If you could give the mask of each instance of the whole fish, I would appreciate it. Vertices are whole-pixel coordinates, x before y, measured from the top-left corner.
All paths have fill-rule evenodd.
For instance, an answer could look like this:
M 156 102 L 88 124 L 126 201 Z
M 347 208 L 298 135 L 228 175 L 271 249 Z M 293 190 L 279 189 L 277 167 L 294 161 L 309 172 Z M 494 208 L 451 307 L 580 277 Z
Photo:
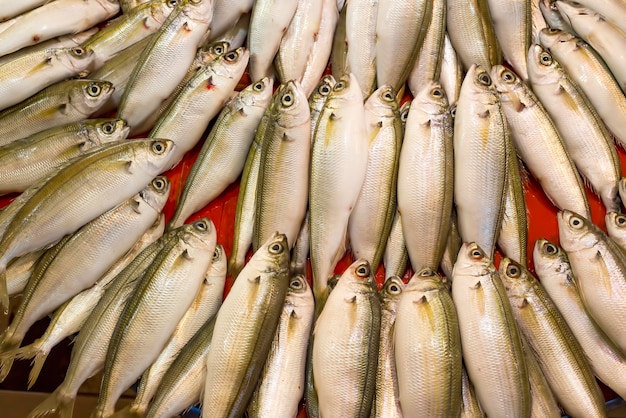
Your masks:
M 5 55 L 31 45 L 62 35 L 81 32 L 94 26 L 117 14 L 120 8 L 118 0 L 55 0 L 6 22 L 0 24 L 0 56 Z
M 191 150 L 201 138 L 211 119 L 217 115 L 234 90 L 245 69 L 248 59 L 248 53 L 243 47 L 216 59 L 206 66 L 200 69 L 186 84 L 176 98 L 156 123 L 150 132 L 149 137 L 172 139 L 176 145 L 176 149 L 171 155 L 170 162 L 172 166 L 178 163 L 187 151 Z
M 26 99 L 54 83 L 78 74 L 87 68 L 94 58 L 93 52 L 80 47 L 52 49 L 37 51 L 6 63 L 0 66 L 0 110 L 10 107 Z
M 295 417 L 298 413 L 299 404 L 304 391 L 305 367 L 308 343 L 313 321 L 314 307 L 313 294 L 303 275 L 296 275 L 291 278 L 274 338 L 260 378 L 247 410 L 248 417 L 266 417 L 270 416 L 285 417 Z
M 271 99 L 273 82 L 269 78 L 265 78 L 250 85 L 239 93 L 225 105 L 213 126 L 187 178 L 175 212 L 170 223 L 170 227 L 177 227 L 183 224 L 188 217 L 199 210 L 220 195 L 240 175 L 244 165 L 246 157 L 261 119 Z
M 400 402 L 394 344 L 394 336 L 398 305 L 403 293 L 405 286 L 400 277 L 392 276 L 387 279 L 380 292 L 381 308 L 381 319 L 377 369 L 376 376 L 376 386 L 371 416 L 376 417 L 397 418 L 402 417 L 402 411 L 400 407 Z
M 624 294 L 626 290 L 626 256 L 617 244 L 613 241 L 599 228 L 582 216 L 569 211 L 561 211 L 557 215 L 560 243 L 567 254 L 576 280 L 576 284 L 585 307 L 589 314 L 605 333 L 616 345 L 622 353 L 626 353 L 626 327 L 614 318 L 621 317 L 626 309 L 626 300 Z
M 22 192 L 32 185 L 54 173 L 56 169 L 74 158 L 89 152 L 95 147 L 108 143 L 125 139 L 129 130 L 124 121 L 119 119 L 94 119 L 81 122 L 68 124 L 46 130 L 23 139 L 14 141 L 9 144 L 0 147 L 0 166 L 4 167 L 0 174 L 0 194 L 15 192 Z
M 576 33 L 590 45 L 602 58 L 608 67 L 623 91 L 626 91 L 626 71 L 623 67 L 623 63 L 626 58 L 626 31 L 623 30 L 609 22 L 601 15 L 593 10 L 572 2 L 560 0 L 556 2 L 560 12 L 569 22 Z
M 457 103 L 459 97 L 463 79 L 463 67 L 446 31 L 441 61 L 440 81 L 446 93 L 446 96 L 451 107 Z
M 626 99 L 620 87 L 602 61 L 591 47 L 583 41 L 569 33 L 551 29 L 543 29 L 539 35 L 541 44 L 548 49 L 555 59 L 562 65 L 566 72 L 585 94 L 596 111 L 622 147 L 626 147 Z
M 444 90 L 439 82 L 433 81 L 427 83 L 412 102 L 407 119 L 398 172 L 398 210 L 401 215 L 402 230 L 408 254 L 413 268 L 417 271 L 427 267 L 437 270 L 442 258 L 450 224 L 450 219 L 453 202 L 454 184 L 453 124 Z
M 132 73 L 118 109 L 118 117 L 126 120 L 132 130 L 141 123 L 160 106 L 161 102 L 167 99 L 185 74 L 192 63 L 198 47 L 201 43 L 207 31 L 212 18 L 213 6 L 213 0 L 181 0 L 142 52 L 138 63 Z
M 254 2 L 253 0 L 214 0 L 214 6 L 213 17 L 209 29 L 210 38 L 213 42 L 237 25 L 237 23 L 244 15 L 249 15 L 252 9 Z
M 539 182 L 548 199 L 558 208 L 574 210 L 586 216 L 590 216 L 590 211 L 582 180 L 566 148 L 556 127 L 543 106 L 532 91 L 525 85 L 519 77 L 503 66 L 499 65 L 493 67 L 492 74 L 508 123 L 511 129 L 512 137 L 517 151 L 531 173 Z
M 365 111 L 366 133 L 369 143 L 368 161 L 365 178 L 358 198 L 350 216 L 348 226 L 348 233 L 351 249 L 355 259 L 359 258 L 366 259 L 370 264 L 371 268 L 375 271 L 382 260 L 396 209 L 396 190 L 400 152 L 402 145 L 402 125 L 395 91 L 389 86 L 382 86 L 373 93 L 366 101 L 364 107 Z
M 239 275 L 218 313 L 214 331 L 214 341 L 219 341 L 219 345 L 213 345 L 206 358 L 207 371 L 203 403 L 203 415 L 213 417 L 242 416 L 251 397 L 268 355 L 275 332 L 278 325 L 288 286 L 289 251 L 285 235 L 276 233 L 258 249 Z
M 264 134 L 260 160 L 255 207 L 255 214 L 252 247 L 255 252 L 276 231 L 281 231 L 286 235 L 289 249 L 293 247 L 306 213 L 308 198 L 308 180 L 311 143 L 310 113 L 307 99 L 298 81 L 289 81 L 274 98 Z
M 205 273 L 205 277 L 194 300 L 179 322 L 172 334 L 167 344 L 158 357 L 144 373 L 141 379 L 136 398 L 130 406 L 129 412 L 134 416 L 144 416 L 152 399 L 157 391 L 165 374 L 183 348 L 200 329 L 202 325 L 215 316 L 222 302 L 226 275 L 226 265 L 227 259 L 222 246 L 218 244 L 215 249 L 210 266 Z
M 48 87 L 25 101 L 19 104 L 0 112 L 0 145 L 5 145 L 17 139 L 23 138 L 47 129 L 59 126 L 67 123 L 78 122 L 87 118 L 105 104 L 114 92 L 115 88 L 111 82 L 102 80 L 86 79 L 62 81 Z
M 616 243 L 626 252 L 626 215 L 621 213 L 613 212 L 607 212 L 605 216 L 605 223 L 608 235 L 612 240 Z
M 296 12 L 298 1 L 290 0 L 258 0 L 253 3 L 247 42 L 247 46 L 250 52 L 250 62 L 249 71 L 251 79 L 258 80 L 268 76 L 272 76 L 272 63 L 280 45 L 283 35 L 287 30 Z
M 115 143 L 90 154 L 66 166 L 42 186 L 15 215 L 0 242 L 0 301 L 4 307 L 8 309 L 8 299 L 5 276 L 6 266 L 13 258 L 44 247 L 54 243 L 64 236 L 75 231 L 86 223 L 137 193 L 147 185 L 154 177 L 167 168 L 167 161 L 174 148 L 174 143 L 166 140 L 136 140 L 125 142 Z
M 531 43 L 532 24 L 531 13 L 531 2 L 536 0 L 513 0 L 509 1 L 497 0 L 487 0 L 495 34 L 502 51 L 503 58 L 509 63 L 519 77 L 526 82 L 528 79 L 527 60 L 527 56 Z
M 499 271 L 518 326 L 536 357 L 549 385 L 560 405 L 562 405 L 568 414 L 575 417 L 597 417 L 606 416 L 603 396 L 594 378 L 581 347 L 558 310 L 541 285 L 526 269 L 508 258 L 503 258 Z
M 115 278 L 83 325 L 73 346 L 69 365 L 64 380 L 50 396 L 29 413 L 28 418 L 35 418 L 57 412 L 63 418 L 71 418 L 76 397 L 79 389 L 85 380 L 102 370 L 104 365 L 108 347 L 117 322 L 129 299 L 147 268 L 153 263 L 158 254 L 162 251 L 166 253 L 175 248 L 178 242 L 177 235 L 183 235 L 195 227 L 191 224 L 166 234 L 145 249 Z
M 399 302 L 394 334 L 394 346 L 398 380 L 400 406 L 405 417 L 413 417 L 422 414 L 429 417 L 457 417 L 460 413 L 462 401 L 462 375 L 461 338 L 456 310 L 450 294 L 449 284 L 432 269 L 426 267 L 415 273 L 405 288 Z
M 346 20 L 345 25 L 346 37 L 346 41 L 348 45 L 346 57 L 347 62 L 347 66 L 354 75 L 362 91 L 364 101 L 376 90 L 377 84 L 376 76 L 377 66 L 376 56 L 377 28 L 377 19 L 380 0 L 370 0 L 358 1 L 347 2 L 346 7 Z
M 522 349 L 520 334 L 500 276 L 486 253 L 475 243 L 463 243 L 453 270 L 452 295 L 458 316 L 464 362 L 470 379 L 473 384 L 482 409 L 487 416 L 530 417 L 531 401 L 527 370 Z
M 48 2 L 50 0 L 26 0 L 18 2 L 8 0 L 4 0 L 0 2 L 0 10 L 2 10 L 2 14 L 0 16 L 0 22 L 2 22 L 31 10 L 40 6 Z
M 620 201 L 618 195 L 618 181 L 620 177 L 620 163 L 612 136 L 583 92 L 573 82 L 559 63 L 541 45 L 533 45 L 528 56 L 531 87 L 552 118 L 572 159 L 583 176 L 600 197 L 607 211 L 619 211 Z
M 458 219 L 459 234 L 464 242 L 476 241 L 482 247 L 490 258 L 494 251 L 501 224 L 506 186 L 506 161 L 509 130 L 502 106 L 489 73 L 483 67 L 475 65 L 469 69 L 462 85 L 454 122 L 454 197 Z
M 626 358 L 598 326 L 586 310 L 579 293 L 578 287 L 567 256 L 563 250 L 545 239 L 540 239 L 535 242 L 533 257 L 536 270 L 542 285 L 560 312 L 582 348 L 594 374 L 605 384 L 621 396 L 626 393 Z
M 92 416 L 97 417 L 108 417 L 113 413 L 116 402 L 122 394 L 150 365 L 156 359 L 194 299 L 199 290 L 212 259 L 216 244 L 216 231 L 212 222 L 206 218 L 201 218 L 192 224 L 193 228 L 178 238 L 176 246 L 166 254 L 160 253 L 146 272 L 122 312 L 111 339 L 104 366 L 104 374 L 98 402 Z
M 335 85 L 324 107 L 315 132 L 311 154 L 311 168 L 309 194 L 310 255 L 313 273 L 313 290 L 318 302 L 327 284 L 327 280 L 332 274 L 335 266 L 344 253 L 348 220 L 358 197 L 365 178 L 368 156 L 368 144 L 361 90 L 354 75 L 345 75 Z
M 63 241 L 50 250 L 55 252 L 54 259 L 38 265 L 24 292 L 20 306 L 9 327 L 5 330 L 0 347 L 0 353 L 17 349 L 32 324 L 59 307 L 71 298 L 91 286 L 120 258 L 126 253 L 156 220 L 169 195 L 170 183 L 166 177 L 157 177 L 146 187 L 136 195 L 99 216 L 75 232 L 70 238 Z M 0 380 L 4 379 L 10 370 L 12 358 L 2 358 L 0 366 Z
M 319 401 L 319 416 L 370 417 L 375 389 L 380 329 L 381 311 L 380 302 L 373 273 L 367 261 L 362 259 L 356 261 L 345 271 L 328 297 L 322 312 L 316 320 L 312 356 L 313 378 Z

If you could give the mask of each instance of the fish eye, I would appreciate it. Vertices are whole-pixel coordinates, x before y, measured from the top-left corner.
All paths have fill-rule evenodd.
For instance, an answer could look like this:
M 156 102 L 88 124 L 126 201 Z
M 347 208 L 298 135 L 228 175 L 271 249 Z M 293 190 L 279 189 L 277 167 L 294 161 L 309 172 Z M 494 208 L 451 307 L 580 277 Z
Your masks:
M 434 97 L 442 97 L 443 95 L 443 94 L 442 90 L 438 88 L 434 88 L 431 92 L 431 95 Z
M 547 243 L 545 247 L 545 252 L 550 255 L 553 255 L 557 253 L 558 251 L 557 247 L 554 245 L 550 243 Z
M 456 109 L 457 109 L 456 105 L 453 105 L 450 109 L 450 114 L 453 119 L 455 118 L 456 114 Z
M 221 258 L 221 250 L 219 246 L 215 248 L 212 260 L 215 262 Z
M 506 269 L 506 273 L 508 277 L 509 276 L 515 278 L 519 277 L 520 275 L 521 270 L 515 265 L 513 264 L 509 264 Z
M 289 285 L 290 287 L 291 288 L 297 290 L 304 288 L 302 280 L 300 277 L 296 277 L 294 278 L 293 278 Z
M 163 177 L 159 176 L 160 177 L 156 177 L 152 182 L 153 187 L 158 191 L 163 191 L 166 186 L 166 182 Z
M 333 89 L 335 91 L 340 91 L 346 88 L 347 84 L 345 81 L 341 81 L 337 82 Z
M 97 84 L 90 84 L 87 89 L 87 93 L 92 97 L 98 97 L 101 92 L 101 87 Z
M 273 243 L 269 248 L 269 252 L 272 254 L 279 254 L 283 252 L 283 247 L 281 243 Z
M 176 0 L 169 0 L 167 3 L 169 6 L 173 8 L 177 6 L 178 5 L 178 1 Z
M 580 218 L 576 217 L 572 217 L 569 222 L 570 226 L 571 226 L 576 229 L 580 229 L 583 225 L 583 221 Z
M 286 107 L 290 107 L 293 104 L 294 100 L 293 95 L 291 91 L 287 92 L 286 92 L 281 99 L 281 104 Z
M 113 122 L 105 122 L 107 123 L 103 124 L 102 129 L 104 133 L 109 134 L 113 133 L 114 131 L 115 126 Z
M 430 277 L 434 275 L 434 272 L 429 268 L 425 268 L 421 270 L 419 274 L 420 277 Z
M 511 72 L 509 70 L 505 70 L 502 75 L 502 79 L 507 83 L 512 83 L 516 80 L 516 76 Z
M 551 65 L 553 61 L 551 55 L 547 52 L 542 52 L 539 56 L 539 61 L 542 65 L 547 66 Z
M 323 96 L 328 96 L 326 95 L 330 94 L 331 90 L 330 86 L 326 84 L 324 84 L 320 86 L 318 90 L 319 94 Z
M 206 221 L 202 220 L 199 220 L 193 223 L 194 228 L 200 231 L 205 232 L 208 230 L 208 225 Z
M 189 3 L 196 5 L 202 3 L 203 0 L 189 0 Z
M 383 95 L 383 99 L 386 101 L 391 102 L 395 100 L 395 96 L 392 92 L 388 90 Z
M 479 74 L 477 78 L 479 83 L 485 86 L 490 86 L 491 84 L 491 79 L 489 75 L 485 72 L 483 72 Z
M 75 47 L 71 50 L 73 54 L 73 55 L 77 56 L 81 56 L 85 54 L 85 49 L 81 47 Z
M 560 32 L 560 30 L 555 28 L 547 28 L 547 32 L 552 34 L 556 34 L 556 33 Z M 556 3 L 553 3 L 549 5 L 552 10 L 558 11 L 558 9 L 556 5 Z
M 480 259 L 484 257 L 484 255 L 483 251 L 479 248 L 474 248 L 470 253 L 471 257 L 477 260 Z
M 159 155 L 163 153 L 164 152 L 166 148 L 165 144 L 161 141 L 157 141 L 152 144 L 152 150 L 155 154 Z
M 264 86 L 263 82 L 259 81 L 253 85 L 253 90 L 259 92 L 263 90 Z
M 356 269 L 356 272 L 357 276 L 362 277 L 368 277 L 370 274 L 370 268 L 369 263 L 365 262 Z
M 626 216 L 622 215 L 620 215 L 616 217 L 616 224 L 619 226 L 624 226 L 626 223 Z
M 236 51 L 233 51 L 225 55 L 225 60 L 229 62 L 233 62 L 233 61 L 237 60 L 237 59 L 239 55 Z
M 222 55 L 225 53 L 225 48 L 223 44 L 219 43 L 220 44 L 214 45 L 212 49 L 214 53 L 221 56 Z

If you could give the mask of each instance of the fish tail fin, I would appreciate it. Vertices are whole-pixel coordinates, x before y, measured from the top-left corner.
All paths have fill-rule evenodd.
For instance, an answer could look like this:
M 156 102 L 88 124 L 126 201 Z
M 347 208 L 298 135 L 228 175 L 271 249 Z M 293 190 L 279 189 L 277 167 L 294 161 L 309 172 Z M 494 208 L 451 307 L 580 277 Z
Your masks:
M 62 390 L 63 385 L 61 385 L 46 399 L 33 410 L 29 413 L 28 418 L 33 418 L 42 417 L 57 412 L 61 418 L 72 418 L 75 400 L 75 396 L 64 394 Z
M 0 264 L 0 306 L 2 306 L 4 313 L 8 315 L 9 309 L 9 296 L 7 284 L 6 273 L 6 264 Z
M 4 356 L 11 356 L 19 360 L 33 359 L 32 364 L 33 367 L 29 375 L 28 384 L 28 390 L 32 387 L 39 375 L 43 365 L 50 351 L 40 344 L 40 339 L 31 344 L 17 349 L 6 352 L 0 359 L 1 362 Z
M 2 343 L 2 349 L 3 353 L 0 357 L 0 382 L 4 381 L 9 373 L 12 367 L 12 365 L 15 359 L 15 352 L 21 342 L 21 340 L 15 343 L 9 339 L 5 339 Z

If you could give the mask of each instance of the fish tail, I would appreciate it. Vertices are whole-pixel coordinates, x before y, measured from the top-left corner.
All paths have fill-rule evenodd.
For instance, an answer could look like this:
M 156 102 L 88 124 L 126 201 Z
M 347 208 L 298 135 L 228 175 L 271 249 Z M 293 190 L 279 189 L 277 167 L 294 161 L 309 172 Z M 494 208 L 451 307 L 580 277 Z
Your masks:
M 13 363 L 15 359 L 15 352 L 19 345 L 21 341 L 16 344 L 9 339 L 5 338 L 1 346 L 3 353 L 0 357 L 0 382 L 3 382 L 6 378 L 10 371 Z
M 45 400 L 32 411 L 31 411 L 27 418 L 33 418 L 42 417 L 57 412 L 61 418 L 72 418 L 75 400 L 75 395 L 71 395 L 63 394 L 63 385 L 61 385 Z
M 7 284 L 6 273 L 6 264 L 2 263 L 0 266 L 0 306 L 2 306 L 4 313 L 8 315 L 9 309 L 9 297 Z
M 28 389 L 32 389 L 31 388 L 37 380 L 40 373 L 49 353 L 48 351 L 36 348 L 33 348 L 31 358 L 34 356 L 32 363 L 32 368 L 29 374 L 28 383 Z

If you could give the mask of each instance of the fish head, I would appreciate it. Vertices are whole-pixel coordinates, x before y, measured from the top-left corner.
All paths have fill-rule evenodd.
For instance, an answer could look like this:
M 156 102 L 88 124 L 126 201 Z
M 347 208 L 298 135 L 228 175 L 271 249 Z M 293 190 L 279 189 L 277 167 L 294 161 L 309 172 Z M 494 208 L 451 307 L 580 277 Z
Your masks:
M 237 100 L 242 104 L 242 108 L 245 106 L 253 106 L 260 107 L 264 109 L 267 108 L 272 98 L 273 83 L 273 79 L 269 77 L 265 77 L 251 84 L 242 90 L 234 99 Z
M 605 217 L 605 222 L 610 236 L 615 235 L 622 235 L 626 234 L 626 215 L 621 213 L 613 212 L 608 212 Z
M 112 16 L 118 13 L 120 9 L 120 4 L 119 0 L 97 0 L 97 1 L 100 5 L 108 14 Z
M 209 218 L 205 217 L 197 220 L 190 224 L 183 226 L 181 232 L 180 239 L 189 246 L 188 255 L 194 256 L 192 253 L 195 248 L 207 249 L 205 248 L 215 248 L 217 237 L 217 231 L 212 221 Z
M 380 292 L 381 299 L 384 304 L 391 301 L 398 300 L 401 296 L 405 287 L 404 283 L 400 277 L 396 276 L 392 276 L 387 278 Z
M 146 148 L 142 148 L 142 152 L 135 152 L 135 161 L 139 164 L 148 172 L 152 172 L 155 176 L 165 171 L 173 166 L 171 158 L 176 147 L 175 142 L 167 139 L 151 139 L 146 141 Z
M 310 113 L 308 101 L 306 95 L 299 82 L 295 80 L 288 81 L 276 96 L 274 102 L 274 106 L 272 111 L 275 115 L 276 123 L 285 129 L 300 126 L 306 123 L 310 123 Z M 310 142 L 310 138 L 305 138 L 307 142 Z
M 151 207 L 157 212 L 160 212 L 168 199 L 171 187 L 171 182 L 166 176 L 156 176 L 143 190 L 139 192 L 140 197 Z
M 379 118 L 394 118 L 399 116 L 399 106 L 395 90 L 390 85 L 384 85 L 379 88 L 369 96 L 364 105 L 366 111 L 376 115 Z
M 559 232 L 559 239 L 563 249 L 567 252 L 576 251 L 591 248 L 600 240 L 599 233 L 594 225 L 581 215 L 568 210 L 562 210 L 557 215 L 557 220 Z
M 216 58 L 207 65 L 214 72 L 217 77 L 226 78 L 230 79 L 235 78 L 240 79 L 247 65 L 249 58 L 249 52 L 245 47 L 241 47 Z
M 313 308 L 315 303 L 311 287 L 307 282 L 305 276 L 301 274 L 297 274 L 290 277 L 289 283 L 285 300 L 285 305 L 292 307 L 309 307 L 312 314 Z M 292 309 L 292 315 L 298 315 Z
M 544 277 L 551 277 L 555 273 L 562 273 L 564 266 L 570 265 L 566 254 L 559 246 L 543 238 L 539 238 L 535 243 L 533 251 L 533 257 L 535 270 L 540 277 L 544 280 Z
M 111 96 L 115 89 L 111 82 L 103 80 L 77 80 L 77 83 L 69 90 L 69 101 L 72 106 L 87 117 L 99 109 Z
M 527 59 L 529 72 L 529 76 L 533 84 L 545 85 L 548 84 L 557 84 L 562 74 L 562 68 L 547 49 L 538 44 L 533 44 L 529 50 Z
M 189 19 L 207 24 L 210 24 L 213 15 L 214 5 L 214 0 L 180 0 L 179 5 L 183 14 Z
M 536 284 L 536 279 L 520 264 L 506 257 L 500 262 L 499 271 L 499 275 L 509 297 L 509 298 L 516 299 L 524 298 L 529 292 L 530 287 Z
M 538 35 L 541 46 L 542 45 L 553 52 L 554 47 L 565 52 L 577 48 L 578 38 L 572 34 L 555 28 L 543 28 Z
M 405 125 L 406 127 L 406 122 L 408 118 L 409 113 L 411 106 L 412 101 L 406 101 L 400 108 L 399 113 L 400 111 L 400 120 L 404 129 Z
M 205 57 L 203 60 L 209 61 L 221 56 L 225 55 L 229 51 L 230 47 L 230 43 L 227 41 L 217 41 L 207 45 L 203 47 L 198 51 L 198 55 Z
M 154 20 L 158 23 L 162 25 L 169 16 L 176 8 L 180 2 L 179 0 L 163 0 L 159 1 L 154 1 L 140 5 L 134 10 L 139 10 L 139 8 L 147 14 Z
M 330 74 L 326 74 L 328 75 L 323 76 L 313 92 L 310 99 L 312 103 L 319 102 L 317 101 L 323 100 L 329 96 L 336 82 L 335 78 Z
M 416 113 L 418 109 L 426 116 L 426 120 L 420 122 L 425 123 L 431 120 L 433 117 L 443 115 L 449 111 L 447 96 L 440 82 L 436 81 L 429 81 L 420 91 L 414 99 L 413 102 L 416 106 L 410 105 L 416 110 L 412 113 Z
M 62 65 L 72 72 L 79 73 L 87 69 L 91 65 L 95 58 L 95 54 L 93 50 L 79 46 L 75 46 L 77 47 L 61 48 L 54 50 L 57 58 Z
M 346 289 L 353 293 L 374 293 L 378 295 L 377 287 L 374 274 L 372 271 L 370 263 L 364 259 L 358 259 L 349 266 L 340 277 L 338 281 L 335 289 L 343 288 Z
M 287 235 L 275 232 L 268 239 L 253 255 L 248 264 L 255 265 L 257 270 L 267 272 L 265 273 L 275 272 L 280 273 L 288 271 L 290 258 L 290 252 L 286 236 Z
M 125 120 L 121 119 L 104 119 L 98 120 L 95 124 L 94 134 L 94 144 L 98 145 L 110 142 L 126 139 L 130 129 Z
M 512 71 L 501 65 L 496 65 L 492 67 L 492 76 L 495 88 L 503 105 L 512 106 L 516 112 L 522 112 L 528 102 L 526 99 L 529 93 L 527 88 L 521 79 Z
M 332 91 L 329 95 L 325 106 L 329 108 L 334 108 L 338 106 L 335 102 L 338 101 L 358 101 L 362 103 L 363 99 L 362 93 L 355 76 L 351 73 L 347 74 L 344 74 L 337 82 L 334 86 Z
M 227 257 L 224 249 L 221 244 L 217 244 L 214 251 L 212 258 L 212 262 L 209 274 L 210 277 L 225 277 L 227 273 Z
M 457 259 L 454 265 L 452 275 L 455 282 L 459 276 L 463 276 L 478 277 L 490 274 L 496 271 L 492 261 L 489 257 L 476 242 L 471 242 L 462 244 L 458 254 Z
M 446 278 L 439 275 L 436 271 L 429 267 L 425 267 L 414 274 L 411 278 L 405 289 L 405 292 L 416 291 L 421 293 L 436 290 L 442 290 L 449 291 L 450 287 L 450 284 Z
M 557 0 L 555 3 L 559 12 L 565 21 L 573 28 L 578 31 L 575 26 L 577 24 L 579 29 L 581 24 L 592 24 L 598 20 L 598 14 L 583 6 L 581 4 L 566 0 Z

